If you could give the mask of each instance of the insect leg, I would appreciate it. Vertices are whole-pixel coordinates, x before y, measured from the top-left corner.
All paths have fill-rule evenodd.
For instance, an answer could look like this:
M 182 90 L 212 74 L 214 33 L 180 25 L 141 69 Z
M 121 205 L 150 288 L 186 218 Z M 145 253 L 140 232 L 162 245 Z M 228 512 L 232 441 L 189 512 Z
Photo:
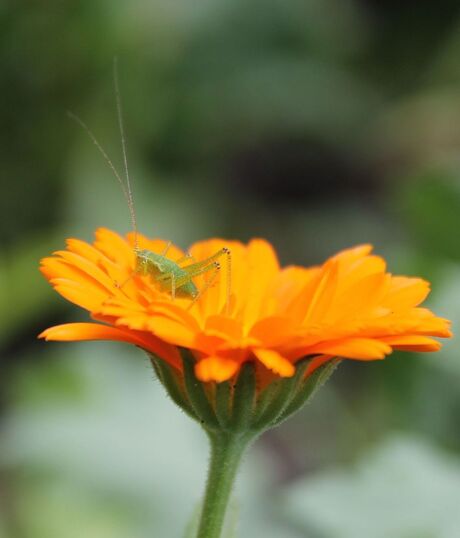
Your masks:
M 170 242 L 169 240 L 165 246 L 164 250 L 162 251 L 161 256 L 165 257 L 170 248 L 172 244 L 171 240 Z
M 228 248 L 224 248 L 208 258 L 181 268 L 185 275 L 178 276 L 172 272 L 165 273 L 154 276 L 154 280 L 169 287 L 169 281 L 171 281 L 171 295 L 174 300 L 178 288 L 191 282 L 193 278 L 206 273 L 212 272 L 210 279 L 203 285 L 203 290 L 199 291 L 193 299 L 192 304 L 210 287 L 214 284 L 220 269 L 220 265 L 217 259 L 225 254 L 226 258 L 226 314 L 228 315 L 230 311 L 231 281 L 231 253 Z
M 226 300 L 225 311 L 226 315 L 230 315 L 230 302 L 232 287 L 232 264 L 231 251 L 228 249 L 226 249 L 226 293 Z
M 115 288 L 116 288 L 121 291 L 126 284 L 133 278 L 136 273 L 136 271 L 132 271 L 129 275 L 121 284 L 117 281 L 115 280 L 113 281 Z M 110 300 L 113 296 L 113 293 L 112 296 L 106 297 L 108 298 L 103 301 L 102 306 L 106 306 Z
M 189 253 L 191 252 L 187 252 L 184 256 L 175 261 L 175 263 L 179 264 L 185 262 L 183 261 L 191 260 L 194 262 L 195 262 L 195 258 Z
M 213 285 L 216 280 L 221 268 L 220 264 L 217 262 L 213 262 L 212 266 L 208 266 L 205 272 L 212 270 L 212 273 L 209 279 L 205 283 L 202 289 L 198 291 L 197 295 L 193 298 L 192 302 L 188 305 L 187 310 L 189 310 L 207 290 Z
M 115 282 L 115 287 L 121 290 L 134 276 L 136 273 L 136 271 L 132 271 L 130 275 L 120 284 L 117 282 Z
M 168 281 L 174 279 L 175 283 L 176 289 L 179 288 L 185 284 L 191 282 L 192 278 L 208 272 L 213 269 L 216 265 L 219 266 L 221 265 L 217 262 L 213 262 L 191 272 L 187 272 L 185 275 L 177 277 L 174 273 L 170 272 L 155 276 L 155 281 L 162 283 L 168 283 Z
M 175 300 L 176 290 L 176 277 L 174 273 L 171 273 L 171 296 L 173 301 Z
M 224 255 L 226 256 L 226 314 L 228 315 L 230 311 L 231 284 L 232 274 L 231 252 L 229 248 L 224 247 L 217 252 L 213 255 L 206 259 L 190 265 L 181 268 L 188 273 L 192 277 L 197 276 L 196 271 L 204 267 L 208 268 L 205 272 L 209 271 L 211 267 L 211 263 L 210 263 Z M 209 285 L 204 287 L 209 288 Z M 201 272 L 197 274 L 203 274 Z
M 224 255 L 230 255 L 230 250 L 225 247 L 218 251 L 214 254 L 205 259 L 189 265 L 182 267 L 183 270 L 189 272 L 194 273 L 196 269 L 200 269 L 204 266 L 210 266 L 212 262 Z

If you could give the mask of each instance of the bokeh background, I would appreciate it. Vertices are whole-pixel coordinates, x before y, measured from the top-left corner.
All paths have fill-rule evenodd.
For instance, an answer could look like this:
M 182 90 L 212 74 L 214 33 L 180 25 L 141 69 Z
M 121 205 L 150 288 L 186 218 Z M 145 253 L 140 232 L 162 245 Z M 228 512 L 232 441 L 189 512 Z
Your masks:
M 423 276 L 434 283 L 429 305 L 440 315 L 460 320 L 460 3 L 456 0 L 209 0 L 57 1 L 40 2 L 8 1 L 0 5 L 0 187 L 0 350 L 0 538 L 178 538 L 196 511 L 203 486 L 207 455 L 205 435 L 168 401 L 141 351 L 109 343 L 62 344 L 37 342 L 36 335 L 51 324 L 86 319 L 84 314 L 55 294 L 37 271 L 38 259 L 61 247 L 69 235 L 89 240 L 98 225 L 126 232 L 130 226 L 126 203 L 110 171 L 83 131 L 65 115 L 71 109 L 86 121 L 117 164 L 122 162 L 112 83 L 112 57 L 118 55 L 131 171 L 140 226 L 144 233 L 173 240 L 182 246 L 211 235 L 235 238 L 266 237 L 274 243 L 283 263 L 316 264 L 343 247 L 369 241 L 388 261 L 391 272 Z M 238 537 L 293 538 L 457 538 L 460 534 L 460 352 L 455 338 L 437 355 L 394 354 L 389 359 L 366 364 L 346 360 L 308 408 L 259 440 L 246 459 L 228 521 L 239 519 Z

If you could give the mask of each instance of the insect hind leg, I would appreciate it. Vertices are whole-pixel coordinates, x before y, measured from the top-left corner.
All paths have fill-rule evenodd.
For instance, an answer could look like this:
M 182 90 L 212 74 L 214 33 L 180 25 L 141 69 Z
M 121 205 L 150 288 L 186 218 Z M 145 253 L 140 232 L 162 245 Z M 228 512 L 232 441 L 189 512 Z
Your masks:
M 211 265 L 204 267 L 203 273 L 212 272 L 210 278 L 206 280 L 204 286 L 199 290 L 197 294 L 187 308 L 187 310 L 191 309 L 192 307 L 199 299 L 215 282 L 220 271 L 221 267 L 219 262 L 215 261 Z
M 206 259 L 181 268 L 192 278 L 209 271 L 214 271 L 210 278 L 205 284 L 202 290 L 199 292 L 198 297 L 204 294 L 202 293 L 210 288 L 216 279 L 220 269 L 220 264 L 218 264 L 219 267 L 216 272 L 213 268 L 215 268 L 214 262 L 223 256 L 226 256 L 226 297 L 225 312 L 228 316 L 230 312 L 230 302 L 232 287 L 232 265 L 231 252 L 229 248 L 224 247 Z M 193 305 L 198 298 L 194 298 Z

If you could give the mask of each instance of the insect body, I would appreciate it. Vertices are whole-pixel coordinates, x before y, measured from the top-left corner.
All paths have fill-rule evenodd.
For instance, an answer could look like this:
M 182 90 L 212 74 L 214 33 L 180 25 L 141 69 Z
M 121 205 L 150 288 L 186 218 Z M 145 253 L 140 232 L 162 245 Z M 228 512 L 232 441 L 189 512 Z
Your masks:
M 172 296 L 187 297 L 195 298 L 198 294 L 198 289 L 190 279 L 187 272 L 176 262 L 167 258 L 163 254 L 158 254 L 148 250 L 139 250 L 135 252 L 136 258 L 135 273 L 147 276 L 151 276 L 153 280 L 160 283 L 162 289 L 170 288 Z
M 221 267 L 218 261 L 220 257 L 225 256 L 227 261 L 226 266 L 227 270 L 226 279 L 226 311 L 229 311 L 231 288 L 231 254 L 229 249 L 224 247 L 208 258 L 183 266 L 182 263 L 190 259 L 190 255 L 177 260 L 172 260 L 166 257 L 170 242 L 161 254 L 152 251 L 139 248 L 137 237 L 137 226 L 129 172 L 123 123 L 121 101 L 118 82 L 117 63 L 114 59 L 114 82 L 118 117 L 124 165 L 125 177 L 124 181 L 109 157 L 87 125 L 76 115 L 69 113 L 70 117 L 76 121 L 87 133 L 104 158 L 114 174 L 120 185 L 128 205 L 134 236 L 134 243 L 135 265 L 132 275 L 123 283 L 117 286 L 121 289 L 128 280 L 135 274 L 150 276 L 153 281 L 163 291 L 169 292 L 173 301 L 176 297 L 191 298 L 190 308 L 206 290 L 215 283 Z M 202 289 L 198 289 L 192 279 L 205 273 L 209 273 L 209 277 L 205 282 Z
M 201 261 L 184 266 L 180 266 L 180 263 L 188 257 L 175 261 L 166 257 L 166 253 L 169 247 L 167 246 L 165 250 L 161 255 L 148 250 L 143 250 L 135 249 L 136 260 L 135 273 L 142 275 L 150 275 L 154 281 L 159 284 L 161 289 L 165 291 L 170 291 L 172 298 L 179 297 L 192 298 L 194 303 L 201 294 L 214 283 L 219 271 L 221 267 L 217 259 L 223 255 L 227 255 L 227 279 L 229 278 L 230 272 L 230 250 L 227 248 L 223 248 L 213 255 Z M 192 279 L 207 272 L 212 273 L 202 290 L 198 290 Z

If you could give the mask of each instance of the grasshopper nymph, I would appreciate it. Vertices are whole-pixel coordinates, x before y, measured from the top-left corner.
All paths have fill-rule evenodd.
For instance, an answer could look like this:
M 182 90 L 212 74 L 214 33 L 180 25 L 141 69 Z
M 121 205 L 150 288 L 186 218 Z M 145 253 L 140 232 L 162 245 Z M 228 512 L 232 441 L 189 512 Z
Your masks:
M 125 282 L 116 285 L 121 289 L 135 274 L 150 276 L 153 282 L 157 284 L 161 290 L 170 293 L 172 300 L 178 297 L 191 299 L 189 308 L 196 302 L 205 291 L 215 283 L 221 268 L 218 258 L 226 256 L 226 313 L 229 314 L 231 289 L 231 253 L 229 249 L 224 247 L 208 258 L 185 265 L 181 265 L 192 257 L 187 256 L 175 261 L 166 257 L 171 243 L 168 243 L 161 253 L 139 248 L 137 237 L 137 224 L 127 158 L 127 154 L 123 122 L 121 100 L 118 79 L 117 63 L 115 58 L 114 63 L 114 82 L 119 128 L 120 132 L 125 176 L 124 182 L 113 163 L 92 132 L 84 122 L 74 114 L 69 112 L 69 116 L 83 128 L 104 158 L 114 174 L 121 187 L 129 209 L 134 236 L 135 266 L 131 275 Z M 211 274 L 201 289 L 198 289 L 193 280 L 196 277 L 207 273 Z

